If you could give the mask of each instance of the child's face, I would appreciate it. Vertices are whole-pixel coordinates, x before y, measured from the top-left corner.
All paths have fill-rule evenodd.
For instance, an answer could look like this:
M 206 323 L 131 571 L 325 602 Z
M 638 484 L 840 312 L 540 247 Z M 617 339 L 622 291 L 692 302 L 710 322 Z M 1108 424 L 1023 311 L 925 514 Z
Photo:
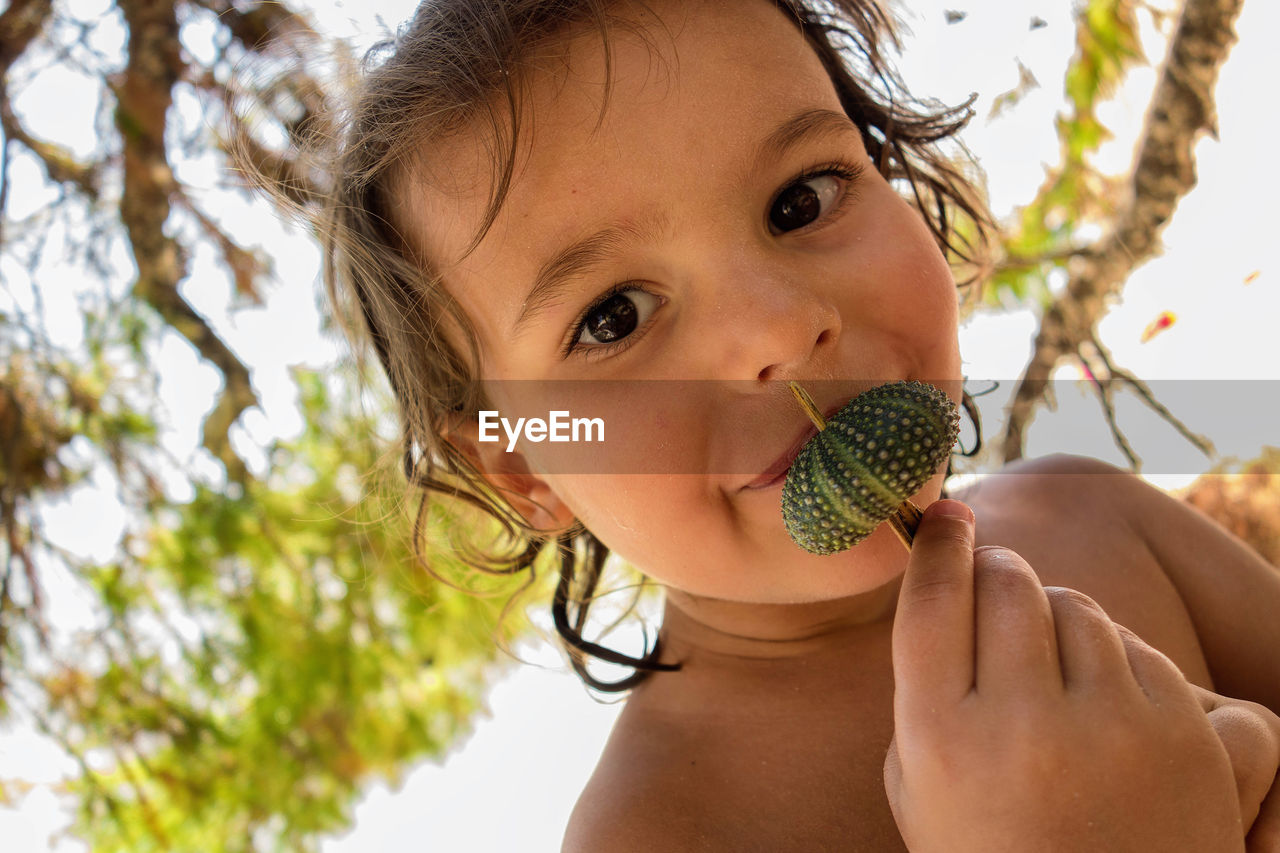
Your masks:
M 485 208 L 490 170 L 483 141 L 468 137 L 428 151 L 427 181 L 405 196 L 416 237 L 474 323 L 482 351 L 484 380 L 539 380 L 490 385 L 491 400 L 504 417 L 567 410 L 604 418 L 608 445 L 584 447 L 609 473 L 557 473 L 566 445 L 523 442 L 518 446 L 549 491 L 534 495 L 580 520 L 610 548 L 660 582 L 698 596 L 749 602 L 812 601 L 854 595 L 890 582 L 905 567 L 905 553 L 886 527 L 838 557 L 809 556 L 789 541 L 780 512 L 781 477 L 761 487 L 761 475 L 794 445 L 809 422 L 786 389 L 787 379 L 809 380 L 819 407 L 829 411 L 872 384 L 903 379 L 931 380 L 959 398 L 956 294 L 950 271 L 918 214 L 878 175 L 818 59 L 792 23 L 771 2 L 661 0 L 648 5 L 659 17 L 620 8 L 643 27 L 650 43 L 615 29 L 612 42 L 613 88 L 601 122 L 605 69 L 599 37 L 585 34 L 546 58 L 527 82 L 530 99 L 512 191 L 494 225 L 475 251 L 463 257 Z M 568 259 L 578 274 L 548 294 L 529 294 L 561 249 L 603 231 L 597 263 Z M 488 470 L 509 462 L 500 443 L 476 446 L 490 455 Z M 941 474 L 918 495 L 923 503 L 937 497 Z M 632 474 L 648 458 L 664 473 Z M 628 383 L 632 380 L 701 380 L 695 383 Z

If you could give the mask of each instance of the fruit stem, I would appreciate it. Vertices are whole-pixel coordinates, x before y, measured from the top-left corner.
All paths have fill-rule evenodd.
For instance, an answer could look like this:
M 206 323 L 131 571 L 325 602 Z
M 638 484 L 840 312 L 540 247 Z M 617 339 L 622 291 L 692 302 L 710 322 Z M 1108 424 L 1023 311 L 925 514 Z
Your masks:
M 912 546 L 915 533 L 922 518 L 922 509 L 912 501 L 908 499 L 887 519 L 892 529 L 909 552 Z
M 789 381 L 788 386 L 796 399 L 820 432 L 826 428 L 826 422 L 810 395 L 795 381 Z

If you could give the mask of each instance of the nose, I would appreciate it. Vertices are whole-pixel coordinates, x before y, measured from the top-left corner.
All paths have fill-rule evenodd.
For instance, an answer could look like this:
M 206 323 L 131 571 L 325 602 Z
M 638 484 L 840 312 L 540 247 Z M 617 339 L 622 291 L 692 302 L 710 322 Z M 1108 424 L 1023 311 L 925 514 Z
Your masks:
M 816 363 L 824 361 L 824 352 L 833 349 L 839 339 L 842 325 L 839 307 L 824 289 L 793 271 L 787 273 L 758 266 L 744 271 L 719 291 L 716 319 L 724 362 L 718 375 L 736 379 L 766 381 L 801 376 Z

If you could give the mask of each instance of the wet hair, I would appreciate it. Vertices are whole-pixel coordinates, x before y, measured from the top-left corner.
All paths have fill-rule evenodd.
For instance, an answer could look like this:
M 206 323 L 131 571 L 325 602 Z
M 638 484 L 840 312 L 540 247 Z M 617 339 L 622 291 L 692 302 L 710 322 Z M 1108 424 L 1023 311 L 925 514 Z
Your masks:
M 305 203 L 323 241 L 326 284 L 336 309 L 350 312 L 357 335 L 367 338 L 390 383 L 400 415 L 404 474 L 417 498 L 414 551 L 429 571 L 426 519 L 436 497 L 462 501 L 496 522 L 501 535 L 486 545 L 452 543 L 468 564 L 485 573 L 533 576 L 540 557 L 553 551 L 560 570 L 552 605 L 555 628 L 577 673 L 593 688 L 607 692 L 626 691 L 652 671 L 674 668 L 658 661 L 657 641 L 637 657 L 616 652 L 584 637 L 589 608 L 598 591 L 609 550 L 582 525 L 556 532 L 535 531 L 446 435 L 466 414 L 484 407 L 475 367 L 479 354 L 474 328 L 430 265 L 398 230 L 396 189 L 430 157 L 431 146 L 467 132 L 490 147 L 491 193 L 473 248 L 496 219 L 511 186 L 522 125 L 521 71 L 539 49 L 569 35 L 601 38 L 608 74 L 611 37 L 620 29 L 637 30 L 614 10 L 643 0 L 426 0 L 396 37 L 371 50 L 351 95 L 312 124 L 311 176 L 320 190 Z M 946 153 L 938 144 L 951 139 L 970 117 L 969 102 L 953 107 L 913 99 L 887 61 L 886 50 L 900 47 L 892 19 L 876 0 L 771 0 L 795 23 L 821 62 L 875 165 L 917 208 L 952 266 L 980 270 L 991 222 L 983 200 L 967 175 L 962 148 Z M 631 668 L 633 673 L 617 681 L 604 681 L 587 670 L 591 657 Z M 440 330 L 449 325 L 461 331 L 462 347 L 454 346 Z

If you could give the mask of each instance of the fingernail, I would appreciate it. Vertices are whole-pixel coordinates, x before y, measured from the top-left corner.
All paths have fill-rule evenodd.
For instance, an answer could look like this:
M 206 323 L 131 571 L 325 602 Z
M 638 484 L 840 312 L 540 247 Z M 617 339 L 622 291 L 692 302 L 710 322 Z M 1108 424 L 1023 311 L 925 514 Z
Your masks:
M 930 514 L 941 516 L 960 519 L 971 525 L 974 521 L 974 515 L 971 509 L 964 503 L 958 500 L 944 499 L 933 503 L 929 508 Z

